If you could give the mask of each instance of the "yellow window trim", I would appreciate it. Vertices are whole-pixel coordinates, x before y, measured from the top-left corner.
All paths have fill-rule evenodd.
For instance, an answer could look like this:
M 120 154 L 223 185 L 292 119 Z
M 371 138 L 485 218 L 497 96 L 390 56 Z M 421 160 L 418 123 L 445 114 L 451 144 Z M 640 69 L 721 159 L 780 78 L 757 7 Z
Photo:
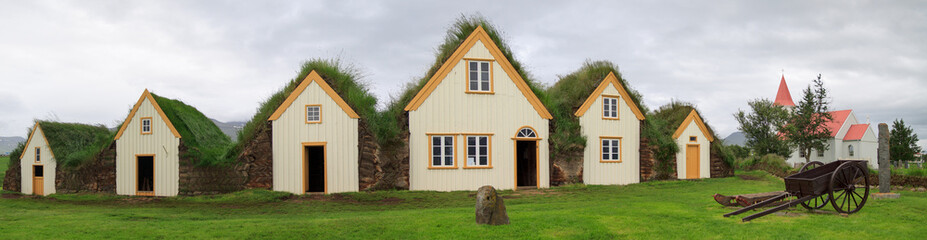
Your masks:
M 303 193 L 307 193 L 308 172 L 308 168 L 306 167 L 308 164 L 307 152 L 305 148 L 311 146 L 321 146 L 323 149 L 323 194 L 328 194 L 328 180 L 327 155 L 328 151 L 327 146 L 327 142 L 303 142 L 302 145 L 303 146 L 302 153 L 303 174 L 303 178 L 302 185 Z
M 616 117 L 608 117 L 604 116 L 604 111 L 600 114 L 602 114 L 602 119 L 609 120 L 620 120 L 620 106 L 616 106 Z M 602 94 L 602 105 L 604 109 L 604 100 L 607 98 L 614 98 L 620 100 L 621 100 L 621 96 L 613 95 Z M 616 103 L 618 102 L 617 100 Z
M 301 94 L 306 89 L 310 83 L 314 82 L 319 85 L 330 98 L 335 101 L 338 106 L 351 118 L 358 119 L 359 115 L 330 87 L 314 69 L 306 77 L 289 95 L 286 99 L 275 111 L 269 118 L 268 121 L 273 121 L 278 119 Z
M 493 59 L 464 58 L 465 62 L 465 93 L 472 94 L 494 94 L 494 72 L 495 60 Z M 469 83 L 470 79 L 469 74 L 470 70 L 469 67 L 469 63 L 472 61 L 489 62 L 490 66 L 489 72 L 490 74 L 489 82 L 490 86 L 490 91 L 474 91 L 469 89 Z
M 304 106 L 305 115 L 304 116 L 305 123 L 310 124 L 318 124 L 322 123 L 322 105 L 320 104 L 308 104 Z M 319 120 L 317 121 L 309 121 L 308 118 L 308 107 L 310 107 L 311 106 L 315 106 L 319 107 Z
M 476 42 L 482 42 L 500 66 L 542 118 L 550 120 L 552 116 L 526 83 L 521 77 L 495 43 L 484 30 L 482 26 L 478 26 L 461 44 L 455 51 L 441 66 L 404 109 L 406 111 L 415 111 L 423 103 L 443 80 L 464 57 L 469 50 L 474 46 Z
M 600 136 L 599 139 L 599 152 L 598 156 L 600 164 L 601 163 L 621 163 L 623 160 L 623 147 L 624 141 L 623 143 L 622 137 L 614 136 Z M 602 141 L 608 139 L 615 139 L 619 140 L 619 159 L 617 160 L 604 160 L 602 156 L 603 156 L 603 152 L 602 150 L 604 146 L 602 145 Z
M 41 147 L 34 147 L 34 153 L 37 153 L 35 157 L 35 162 L 37 163 L 41 162 Z
M 135 169 L 134 173 L 135 177 L 135 182 L 134 180 L 136 191 L 135 196 L 155 196 L 155 192 L 156 180 L 157 177 L 156 172 L 157 167 L 156 162 L 156 154 L 136 154 L 134 160 L 135 164 L 134 165 Z M 139 175 L 138 170 L 138 157 L 148 157 L 152 157 L 152 191 L 148 192 L 149 191 L 138 191 L 138 179 Z
M 123 123 L 120 129 L 115 136 L 114 140 L 118 140 L 122 135 L 140 107 L 142 103 L 147 98 L 158 113 L 162 120 L 168 127 L 176 138 L 181 138 L 181 136 L 167 117 L 163 111 L 147 89 L 145 89 L 142 95 L 137 102 L 133 107 L 126 119 Z
M 465 147 L 464 150 L 465 154 L 465 158 L 463 169 L 489 169 L 493 168 L 492 165 L 492 134 L 462 134 L 465 140 L 464 143 Z M 487 137 L 487 166 L 468 166 L 466 159 L 470 158 L 469 157 L 469 142 L 467 138 L 471 136 L 478 137 Z
M 457 156 L 458 149 L 457 144 L 458 142 L 457 137 L 459 134 L 430 133 L 425 133 L 428 139 L 429 159 L 428 157 L 428 169 L 457 169 L 459 160 Z M 453 154 L 454 166 L 433 166 L 433 161 L 434 155 L 433 151 L 432 136 L 453 136 L 454 139 L 453 148 L 454 153 Z M 443 157 L 440 161 L 444 161 Z M 443 143 L 442 146 L 443 149 Z
M 709 132 L 707 127 L 702 120 L 697 112 L 693 109 L 687 117 L 677 129 L 673 135 L 673 139 L 678 139 L 690 123 L 694 121 L 697 125 L 703 134 L 709 142 L 715 141 Z
M 626 103 L 635 115 L 639 121 L 645 119 L 644 115 L 638 107 L 634 102 L 630 100 L 630 96 L 618 80 L 618 79 L 612 71 L 602 81 L 598 86 L 574 114 L 575 116 L 579 117 L 583 116 L 603 92 L 610 84 L 615 86 L 615 87 Z
M 689 136 L 689 142 L 696 142 L 698 141 L 698 137 L 696 136 Z
M 140 133 L 143 135 L 148 135 L 152 134 L 153 130 L 153 121 L 152 117 L 141 117 L 140 120 Z M 143 125 L 145 119 L 149 120 L 149 130 L 148 132 L 144 131 L 144 123 Z

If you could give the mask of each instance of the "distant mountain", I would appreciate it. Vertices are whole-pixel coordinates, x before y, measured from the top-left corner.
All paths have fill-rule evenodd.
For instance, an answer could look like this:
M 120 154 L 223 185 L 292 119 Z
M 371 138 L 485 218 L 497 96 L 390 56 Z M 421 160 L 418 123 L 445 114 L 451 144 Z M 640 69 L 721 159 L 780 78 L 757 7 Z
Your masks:
M 219 127 L 222 132 L 230 137 L 232 141 L 236 141 L 237 139 L 237 134 L 238 130 L 242 128 L 245 124 L 246 122 L 233 121 L 231 122 L 223 122 L 213 119 L 209 119 L 211 120 Z
M 738 131 L 731 134 L 727 137 L 723 139 L 724 143 L 727 145 L 734 145 L 745 146 L 746 140 L 746 138 L 743 132 Z
M 0 137 L 0 155 L 8 155 L 19 143 L 24 142 L 27 140 L 25 138 L 16 136 L 17 137 Z

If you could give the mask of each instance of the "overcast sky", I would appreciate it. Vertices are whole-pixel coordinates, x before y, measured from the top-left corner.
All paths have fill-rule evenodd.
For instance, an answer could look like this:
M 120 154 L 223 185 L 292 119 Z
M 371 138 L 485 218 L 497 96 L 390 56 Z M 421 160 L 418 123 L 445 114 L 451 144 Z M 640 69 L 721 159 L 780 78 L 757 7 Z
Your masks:
M 245 121 L 253 115 L 259 103 L 294 77 L 302 61 L 312 58 L 339 58 L 361 69 L 372 91 L 383 103 L 398 93 L 404 84 L 423 75 L 434 60 L 434 53 L 449 26 L 462 14 L 481 13 L 502 30 L 516 57 L 538 81 L 551 85 L 562 75 L 576 70 L 587 59 L 615 62 L 632 87 L 642 93 L 646 105 L 653 109 L 674 99 L 695 103 L 722 138 L 737 130 L 732 114 L 747 107 L 748 99 L 774 98 L 782 71 L 797 102 L 801 92 L 820 72 L 836 109 L 854 109 L 859 121 L 877 123 L 903 118 L 925 140 L 927 135 L 927 1 L 872 2 L 868 1 L 648 1 L 644 2 L 540 1 L 469 1 L 465 2 L 409 1 L 330 1 L 324 2 L 240 1 L 0 1 L 0 9 L 0 136 L 24 136 L 33 119 L 52 119 L 70 122 L 99 123 L 112 127 L 123 119 L 144 89 L 191 104 L 210 117 L 223 121 Z

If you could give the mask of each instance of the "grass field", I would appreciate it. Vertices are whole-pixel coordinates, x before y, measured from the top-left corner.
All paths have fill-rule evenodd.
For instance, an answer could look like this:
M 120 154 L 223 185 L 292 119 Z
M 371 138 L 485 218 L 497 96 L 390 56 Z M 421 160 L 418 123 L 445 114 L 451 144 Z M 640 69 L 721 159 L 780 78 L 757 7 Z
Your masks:
M 8 170 L 9 156 L 0 156 L 0 190 L 2 190 L 2 183 L 6 173 L 7 168 Z
M 691 181 L 652 182 L 625 186 L 593 186 L 575 185 L 538 191 L 502 191 L 512 224 L 501 226 L 475 225 L 473 192 L 418 192 L 402 191 L 292 197 L 284 193 L 264 191 L 248 191 L 212 197 L 145 198 L 104 195 L 56 195 L 40 198 L 5 195 L 0 201 L 0 234 L 5 239 L 42 238 L 371 238 L 403 239 L 412 238 L 469 239 L 499 238 L 658 239 L 911 239 L 927 237 L 927 193 L 903 191 L 900 199 L 869 201 L 861 212 L 848 216 L 837 215 L 829 205 L 825 213 L 810 213 L 797 206 L 784 214 L 774 214 L 744 224 L 739 218 L 725 218 L 721 215 L 734 209 L 719 206 L 711 197 L 714 193 L 733 194 L 782 190 L 782 182 L 764 173 L 751 172 L 732 178 Z

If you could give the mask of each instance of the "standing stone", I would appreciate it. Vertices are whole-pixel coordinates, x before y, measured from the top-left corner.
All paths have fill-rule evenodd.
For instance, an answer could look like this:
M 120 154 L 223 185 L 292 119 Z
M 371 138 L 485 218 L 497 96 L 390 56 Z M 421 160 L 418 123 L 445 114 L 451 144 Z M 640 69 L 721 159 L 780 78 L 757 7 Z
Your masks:
M 509 219 L 507 215 L 503 200 L 492 186 L 487 185 L 479 188 L 476 198 L 475 212 L 476 214 L 476 223 L 480 224 L 499 225 L 509 224 Z
M 891 170 L 890 159 L 890 150 L 889 152 L 890 144 L 889 146 L 890 136 L 887 123 L 880 123 L 878 126 L 879 130 L 878 137 L 878 151 L 877 155 L 879 168 L 879 189 L 880 193 L 888 193 L 891 191 L 890 187 L 891 179 L 890 168 Z

